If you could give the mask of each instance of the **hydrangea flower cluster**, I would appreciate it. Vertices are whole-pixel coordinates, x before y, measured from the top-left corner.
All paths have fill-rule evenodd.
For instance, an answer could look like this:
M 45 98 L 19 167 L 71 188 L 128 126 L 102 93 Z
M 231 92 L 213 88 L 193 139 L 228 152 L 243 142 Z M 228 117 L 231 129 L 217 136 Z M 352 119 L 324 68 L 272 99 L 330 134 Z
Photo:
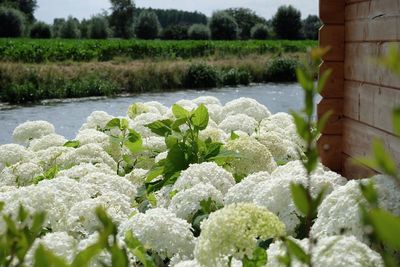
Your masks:
M 295 237 L 301 223 L 300 214 L 293 203 L 290 190 L 290 183 L 307 184 L 308 180 L 300 159 L 303 155 L 304 143 L 297 133 L 292 117 L 285 113 L 272 114 L 268 109 L 253 99 L 241 98 L 222 104 L 216 97 L 202 96 L 192 100 L 181 100 L 176 103 L 191 111 L 203 103 L 207 107 L 210 119 L 207 127 L 199 132 L 199 138 L 204 141 L 209 138 L 222 144 L 222 151 L 235 156 L 220 162 L 196 162 L 178 173 L 159 190 L 153 193 L 146 192 L 148 173 L 166 158 L 171 144 L 167 145 L 165 138 L 156 135 L 146 125 L 158 120 L 175 119 L 171 108 L 156 102 L 138 103 L 131 105 L 125 117 L 117 117 L 127 121 L 129 126 L 141 135 L 142 147 L 136 154 L 109 135 L 123 134 L 120 129 L 107 130 L 106 125 L 115 117 L 101 111 L 93 112 L 79 130 L 73 140 L 66 145 L 67 138 L 55 133 L 54 125 L 43 121 L 34 121 L 23 123 L 14 130 L 13 137 L 16 144 L 0 145 L 0 201 L 5 203 L 3 212 L 17 219 L 20 204 L 30 213 L 46 211 L 47 215 L 44 225 L 50 232 L 36 240 L 26 259 L 27 266 L 32 265 L 34 251 L 40 244 L 70 262 L 78 252 L 95 243 L 98 237 L 97 229 L 100 225 L 95 213 L 97 207 L 103 207 L 118 229 L 118 241 L 123 247 L 125 234 L 130 231 L 142 242 L 145 248 L 162 258 L 172 266 L 217 266 L 242 266 L 241 260 L 246 256 L 250 259 L 258 241 L 274 238 L 286 233 Z M 382 266 L 382 258 L 371 249 L 364 233 L 358 208 L 362 200 L 359 184 L 374 181 L 379 195 L 379 203 L 385 209 L 400 216 L 400 201 L 399 186 L 385 176 L 379 176 L 359 181 L 349 181 L 319 164 L 311 176 L 311 193 L 314 197 L 323 188 L 327 189 L 311 232 L 318 240 L 314 250 L 314 266 Z M 268 249 L 268 266 L 280 266 L 276 258 L 285 252 L 281 242 L 275 241 Z M 103 250 L 90 265 L 100 267 L 99 261 L 111 263 L 111 255 Z M 4 233 L 6 226 L 4 219 L 0 215 L 0 235 Z M 308 240 L 294 240 L 306 248 Z M 159 182 L 164 178 L 160 175 L 150 182 Z M 200 224 L 194 223 L 198 217 L 206 218 Z M 204 203 L 209 203 L 213 206 L 205 212 Z M 179 130 L 187 131 L 183 124 Z M 296 261 L 293 266 L 303 266 Z M 131 254 L 129 260 L 136 260 Z M 124 161 L 127 156 L 131 161 Z

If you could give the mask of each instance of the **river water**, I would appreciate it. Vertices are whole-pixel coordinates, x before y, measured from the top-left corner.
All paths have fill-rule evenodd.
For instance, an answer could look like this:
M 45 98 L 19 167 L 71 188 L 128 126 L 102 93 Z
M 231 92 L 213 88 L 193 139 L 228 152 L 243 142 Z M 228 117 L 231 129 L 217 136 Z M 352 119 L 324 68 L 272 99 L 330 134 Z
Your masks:
M 12 142 L 12 133 L 15 127 L 24 122 L 35 120 L 45 120 L 54 124 L 57 133 L 63 135 L 68 139 L 73 139 L 76 133 L 89 115 L 94 111 L 99 110 L 105 111 L 111 115 L 118 116 L 124 115 L 129 105 L 134 102 L 159 101 L 165 105 L 169 106 L 181 99 L 192 99 L 204 95 L 216 96 L 223 104 L 236 98 L 243 97 L 249 97 L 254 99 L 267 106 L 272 113 L 281 112 L 287 112 L 290 110 L 300 110 L 303 106 L 303 93 L 298 84 L 263 84 L 246 87 L 226 88 L 222 88 L 204 91 L 192 90 L 156 93 L 145 93 L 136 95 L 120 97 L 95 99 L 75 100 L 59 102 L 49 102 L 38 105 L 28 106 L 4 107 L 0 109 L 0 144 L 3 144 Z

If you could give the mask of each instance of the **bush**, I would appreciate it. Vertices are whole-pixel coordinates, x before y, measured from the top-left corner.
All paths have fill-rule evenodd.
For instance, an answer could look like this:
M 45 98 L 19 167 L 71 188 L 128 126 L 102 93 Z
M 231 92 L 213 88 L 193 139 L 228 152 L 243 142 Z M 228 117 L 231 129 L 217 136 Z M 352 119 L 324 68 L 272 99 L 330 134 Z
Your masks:
M 70 39 L 76 39 L 80 37 L 80 32 L 78 26 L 79 26 L 79 22 L 76 18 L 70 17 L 69 17 L 65 23 L 61 26 L 60 32 L 60 36 L 61 38 Z
M 188 28 L 187 26 L 177 25 L 173 25 L 165 28 L 162 33 L 162 38 L 166 40 L 183 40 L 188 39 Z
M 19 37 L 23 35 L 24 29 L 25 17 L 22 12 L 19 11 L 15 9 L 11 8 L 0 7 L 0 37 Z
M 301 30 L 302 26 L 301 17 L 301 12 L 293 7 L 294 6 L 288 5 L 290 6 L 281 6 L 275 15 L 272 20 L 272 24 L 275 32 L 278 38 L 291 40 L 295 39 L 299 39 L 301 36 Z
M 185 76 L 184 81 L 185 79 L 185 86 L 188 88 L 210 88 L 218 86 L 219 80 L 219 75 L 217 70 L 212 66 L 205 64 L 191 64 L 188 69 Z
M 135 33 L 138 38 L 143 39 L 155 39 L 158 37 L 160 30 L 160 26 L 157 15 L 153 12 L 147 11 L 142 11 L 139 16 L 138 21 L 135 27 Z
M 239 70 L 235 68 L 230 69 L 230 70 L 222 72 L 222 73 L 221 77 L 223 85 L 228 86 L 244 85 L 248 85 L 251 81 L 251 76 L 249 72 L 244 70 Z
M 209 40 L 211 36 L 211 34 L 210 30 L 208 26 L 203 24 L 194 24 L 189 28 L 188 33 L 189 39 L 194 40 Z
M 264 81 L 269 82 L 287 82 L 296 81 L 296 69 L 298 65 L 298 61 L 294 59 L 282 58 L 277 58 L 267 63 L 267 66 L 266 71 L 264 77 Z
M 51 38 L 52 34 L 51 35 L 51 30 L 49 25 L 43 22 L 36 22 L 32 27 L 30 31 L 30 37 L 33 38 L 43 39 L 47 39 Z
M 267 39 L 269 36 L 269 30 L 267 25 L 261 24 L 256 24 L 251 30 L 251 37 L 252 39 L 263 40 Z
M 252 10 L 248 8 L 230 8 L 223 11 L 227 13 L 235 19 L 238 24 L 240 30 L 239 31 L 239 35 L 240 39 L 245 40 L 250 39 L 251 37 L 251 30 L 255 25 L 260 24 L 264 24 L 268 22 L 263 18 L 259 16 Z
M 95 17 L 94 17 L 90 20 L 89 29 L 89 38 L 94 39 L 107 39 L 109 35 L 109 29 L 108 22 L 105 17 L 99 16 Z
M 304 20 L 303 25 L 303 31 L 304 37 L 305 39 L 314 40 L 318 40 L 319 28 L 320 28 L 322 24 L 318 16 L 314 15 L 310 15 Z
M 239 28 L 237 23 L 234 18 L 229 15 L 225 12 L 215 12 L 212 16 L 209 25 L 210 30 L 212 39 L 217 40 L 233 40 L 238 39 Z

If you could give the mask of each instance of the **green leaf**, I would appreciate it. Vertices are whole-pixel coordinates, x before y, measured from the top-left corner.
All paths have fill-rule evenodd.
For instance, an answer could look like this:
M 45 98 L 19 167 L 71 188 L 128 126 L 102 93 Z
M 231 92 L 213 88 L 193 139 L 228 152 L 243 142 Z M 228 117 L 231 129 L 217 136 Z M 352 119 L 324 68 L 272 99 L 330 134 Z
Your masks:
M 398 136 L 400 136 L 400 107 L 398 107 L 394 109 L 393 114 L 393 125 L 394 133 Z
M 157 199 L 154 193 L 152 193 L 154 192 L 150 193 L 147 195 L 147 199 L 152 206 L 155 207 L 157 206 Z
M 330 110 L 326 112 L 322 115 L 323 116 L 319 118 L 317 125 L 317 129 L 318 133 L 321 133 L 325 127 L 330 117 L 332 116 L 333 112 Z
M 306 264 L 310 264 L 310 256 L 296 243 L 290 239 L 286 239 L 285 242 L 289 253 L 294 256 L 301 262 Z
M 360 183 L 360 187 L 363 197 L 367 200 L 369 204 L 376 206 L 378 205 L 378 194 L 375 188 L 375 186 L 373 182 L 371 181 L 365 184 L 363 183 Z
M 302 68 L 298 68 L 297 67 L 296 72 L 297 79 L 303 89 L 308 92 L 313 91 L 314 87 L 314 80 L 311 78 L 309 76 Z
M 242 262 L 243 263 L 243 267 L 262 267 L 266 265 L 267 261 L 267 253 L 265 249 L 258 247 L 254 250 L 251 260 L 246 255 L 244 258 Z
M 112 267 L 128 267 L 129 265 L 129 261 L 126 253 L 124 249 L 120 248 L 117 244 L 115 244 L 109 249 L 111 254 Z
M 145 267 L 156 267 L 156 265 L 152 257 L 146 253 L 146 250 L 140 241 L 136 238 L 132 232 L 133 231 L 127 231 L 125 235 L 125 242 L 127 246 L 130 250 L 137 258 L 143 265 Z
M 324 71 L 320 77 L 319 78 L 317 88 L 318 93 L 320 93 L 320 95 L 325 87 L 326 83 L 330 77 L 332 73 L 332 71 L 333 70 L 329 69 L 325 71 Z
M 195 127 L 200 130 L 204 130 L 207 126 L 209 121 L 209 115 L 208 110 L 203 103 L 193 112 L 193 115 L 191 119 L 192 122 Z
M 77 148 L 80 146 L 80 141 L 76 140 L 71 140 L 73 141 L 68 141 L 62 146 L 66 147 Z
M 167 177 L 172 175 L 179 171 L 184 170 L 189 166 L 189 163 L 186 158 L 185 150 L 181 148 L 180 144 L 176 144 L 169 150 L 165 163 L 164 168 L 164 173 Z
M 66 267 L 68 266 L 65 261 L 61 258 L 55 255 L 50 251 L 46 250 L 41 243 L 38 248 L 36 250 L 34 256 L 34 267 Z
M 189 118 L 190 114 L 190 112 L 185 109 L 181 106 L 177 104 L 174 104 L 172 107 L 172 111 L 174 115 L 177 119 L 184 118 Z
M 102 248 L 99 244 L 96 243 L 92 245 L 87 247 L 87 248 L 77 254 L 71 265 L 71 267 L 88 267 L 93 258 L 101 252 Z
M 177 137 L 173 135 L 170 135 L 165 138 L 165 142 L 167 146 L 167 148 L 170 148 L 177 144 L 179 141 L 178 137 Z
M 241 136 L 237 135 L 234 131 L 231 131 L 230 140 L 235 140 L 239 138 Z
M 369 213 L 370 221 L 374 229 L 375 233 L 379 240 L 380 240 L 385 244 L 391 248 L 395 250 L 400 250 L 400 218 L 388 212 L 381 209 L 372 209 Z
M 157 166 L 155 167 L 147 173 L 145 182 L 148 183 L 155 179 L 157 177 L 163 174 L 164 172 L 164 167 L 162 166 Z
M 121 123 L 119 118 L 115 118 L 113 119 L 112 119 L 106 124 L 105 129 L 107 130 L 115 128 L 121 129 L 120 128 Z
M 5 204 L 4 202 L 0 201 L 0 212 L 2 212 L 4 208 Z
M 308 126 L 307 121 L 305 121 L 303 117 L 297 113 L 293 112 L 291 112 L 291 114 L 294 120 L 296 126 L 297 132 L 302 138 L 302 139 L 306 140 L 308 139 L 310 135 Z
M 376 164 L 381 171 L 390 176 L 397 176 L 397 167 L 395 162 L 391 156 L 391 155 L 386 152 L 384 148 L 383 142 L 377 139 L 375 140 L 374 140 L 372 145 Z
M 172 121 L 170 120 L 158 120 L 146 125 L 145 126 L 151 130 L 154 133 L 160 136 L 164 136 L 172 134 L 172 128 L 171 130 Z
M 306 189 L 302 184 L 298 184 L 292 183 L 290 187 L 293 200 L 294 203 L 299 211 L 305 216 L 309 215 L 310 209 L 310 202 L 309 204 L 311 197 L 308 193 Z

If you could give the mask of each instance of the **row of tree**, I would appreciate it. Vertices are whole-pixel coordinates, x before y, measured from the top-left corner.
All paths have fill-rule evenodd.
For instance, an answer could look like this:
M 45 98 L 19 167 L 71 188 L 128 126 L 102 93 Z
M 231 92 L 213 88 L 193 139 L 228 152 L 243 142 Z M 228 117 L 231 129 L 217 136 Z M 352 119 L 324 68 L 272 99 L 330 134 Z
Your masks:
M 232 8 L 216 12 L 209 19 L 203 14 L 196 12 L 181 11 L 172 9 L 167 10 L 136 8 L 132 0 L 110 0 L 111 4 L 110 15 L 106 12 L 88 19 L 79 20 L 70 16 L 66 19 L 62 18 L 54 19 L 53 25 L 35 21 L 34 12 L 37 7 L 37 0 L 0 0 L 0 37 L 10 37 L 29 36 L 33 38 L 80 38 L 105 39 L 111 37 L 126 38 L 154 39 L 158 38 L 179 40 L 188 39 L 213 39 L 217 40 L 254 39 L 266 39 L 270 38 L 287 39 L 318 39 L 318 29 L 321 24 L 318 16 L 310 16 L 302 21 L 300 11 L 291 6 L 281 6 L 271 20 L 267 20 L 259 16 L 249 8 Z

